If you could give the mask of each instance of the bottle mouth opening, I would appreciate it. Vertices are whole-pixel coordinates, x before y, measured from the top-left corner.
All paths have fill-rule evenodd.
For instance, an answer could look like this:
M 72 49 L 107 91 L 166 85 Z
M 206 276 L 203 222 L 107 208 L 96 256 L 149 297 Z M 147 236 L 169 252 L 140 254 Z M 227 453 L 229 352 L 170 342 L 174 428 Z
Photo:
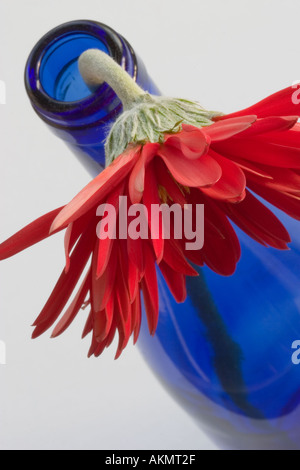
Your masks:
M 84 110 L 89 114 L 100 109 L 109 107 L 111 112 L 113 102 L 118 106 L 114 92 L 105 83 L 92 92 L 87 86 L 82 78 L 78 68 L 78 58 L 86 49 L 97 48 L 105 52 L 132 74 L 136 72 L 136 64 L 134 56 L 134 70 L 128 70 L 128 44 L 120 35 L 104 24 L 87 20 L 80 20 L 66 23 L 53 29 L 40 39 L 33 49 L 27 61 L 25 72 L 25 87 L 34 109 L 45 119 L 58 118 L 59 114 L 68 114 L 68 118 L 77 119 Z
M 78 67 L 78 58 L 84 51 L 91 48 L 95 48 L 109 54 L 109 51 L 105 44 L 97 38 L 86 33 L 78 33 L 74 32 L 66 34 L 59 38 L 48 46 L 41 60 L 39 70 L 39 79 L 41 88 L 52 100 L 68 103 L 80 101 L 92 94 L 91 90 L 87 86 L 81 76 Z

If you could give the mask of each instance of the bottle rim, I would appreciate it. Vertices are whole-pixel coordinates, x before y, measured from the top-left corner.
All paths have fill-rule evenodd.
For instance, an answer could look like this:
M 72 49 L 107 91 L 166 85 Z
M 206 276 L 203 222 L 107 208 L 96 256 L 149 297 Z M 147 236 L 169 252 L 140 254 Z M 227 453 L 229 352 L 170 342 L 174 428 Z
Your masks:
M 126 70 L 136 81 L 137 77 L 137 59 L 133 50 L 128 41 L 110 27 L 102 23 L 89 20 L 77 20 L 68 22 L 54 28 L 44 35 L 35 45 L 30 54 L 26 63 L 24 78 L 26 91 L 33 107 L 42 119 L 56 127 L 64 127 L 67 125 L 62 121 L 67 117 L 68 122 L 76 125 L 75 121 L 81 117 L 83 109 L 85 115 L 91 116 L 109 102 L 117 101 L 116 107 L 100 121 L 105 121 L 111 119 L 114 114 L 120 112 L 122 106 L 115 94 L 106 84 L 101 85 L 95 92 L 90 94 L 86 97 L 76 101 L 60 101 L 50 96 L 43 88 L 40 78 L 41 66 L 43 58 L 50 47 L 65 36 L 77 33 L 84 33 L 92 36 L 101 41 L 107 49 L 110 56 Z M 62 120 L 59 119 L 60 115 Z

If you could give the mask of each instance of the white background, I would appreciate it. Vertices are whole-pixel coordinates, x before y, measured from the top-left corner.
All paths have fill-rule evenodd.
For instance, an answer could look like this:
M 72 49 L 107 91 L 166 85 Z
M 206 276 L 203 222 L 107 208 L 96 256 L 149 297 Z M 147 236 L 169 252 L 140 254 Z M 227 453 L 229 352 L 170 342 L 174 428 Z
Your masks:
M 167 94 L 199 100 L 206 108 L 229 112 L 244 107 L 300 79 L 299 0 L 144 0 L 0 0 L 0 79 L 7 83 L 7 105 L 0 104 L 0 240 L 4 239 L 38 216 L 69 201 L 91 178 L 61 141 L 55 137 L 32 111 L 23 86 L 23 73 L 26 60 L 33 46 L 47 31 L 67 21 L 82 19 L 93 19 L 107 24 L 127 38 L 144 62 L 150 74 L 161 90 Z M 0 449 L 215 449 L 213 445 L 189 417 L 168 395 L 152 375 L 136 347 L 129 347 L 118 361 L 113 361 L 114 349 L 109 350 L 99 359 L 86 359 L 90 340 L 80 341 L 84 319 L 79 319 L 60 339 L 50 340 L 47 334 L 35 341 L 31 340 L 31 325 L 47 299 L 63 266 L 63 249 L 62 236 L 58 236 L 0 264 L 1 311 L 0 316 L 0 339 L 7 343 L 7 366 L 0 365 Z

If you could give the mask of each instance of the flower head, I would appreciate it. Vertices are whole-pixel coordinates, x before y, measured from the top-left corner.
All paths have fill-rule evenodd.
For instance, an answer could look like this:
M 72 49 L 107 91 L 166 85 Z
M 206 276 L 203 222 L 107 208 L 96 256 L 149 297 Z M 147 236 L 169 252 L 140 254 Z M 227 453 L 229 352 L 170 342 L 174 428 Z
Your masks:
M 245 110 L 229 116 L 207 112 L 194 103 L 181 100 L 173 100 L 168 113 L 168 99 L 152 98 L 147 94 L 134 95 L 132 109 L 127 102 L 128 109 L 112 129 L 107 140 L 108 167 L 92 181 L 68 204 L 40 218 L 0 245 L 0 259 L 5 259 L 57 232 L 65 230 L 66 265 L 49 299 L 35 322 L 34 338 L 51 328 L 64 311 L 51 336 L 57 337 L 71 324 L 82 307 L 89 306 L 90 310 L 82 336 L 91 333 L 92 339 L 89 354 L 97 356 L 110 345 L 118 331 L 119 341 L 116 358 L 123 352 L 132 334 L 136 342 L 140 331 L 142 295 L 150 333 L 155 334 L 159 312 L 159 302 L 156 268 L 160 269 L 175 299 L 182 303 L 186 297 L 186 276 L 198 276 L 192 264 L 208 266 L 218 274 L 226 276 L 233 274 L 240 257 L 240 245 L 231 221 L 260 244 L 283 250 L 287 249 L 291 238 L 282 223 L 259 199 L 264 199 L 296 219 L 300 220 L 300 126 L 297 121 L 300 115 L 299 108 L 292 103 L 293 88 L 288 88 Z M 205 206 L 204 227 L 205 244 L 198 250 L 188 249 L 188 238 L 183 230 L 181 240 L 174 236 L 174 229 L 166 239 L 162 219 L 154 220 L 151 216 L 153 205 L 171 206 L 176 203 L 183 215 L 188 204 L 194 212 L 198 203 Z M 99 234 L 106 222 L 106 214 L 111 207 L 120 212 L 119 199 L 126 201 L 126 235 L 122 236 L 101 238 Z M 128 237 L 133 216 L 129 209 L 142 204 L 146 209 L 147 237 Z M 114 233 L 120 233 L 120 218 L 113 220 Z M 167 119 L 160 118 L 162 106 Z M 69 306 L 64 310 L 76 289 L 76 293 Z M 144 100 L 149 114 L 141 104 Z M 155 228 L 158 236 L 151 237 Z M 103 209 L 100 215 L 98 209 L 101 204 Z M 121 150 L 116 158 L 116 148 Z

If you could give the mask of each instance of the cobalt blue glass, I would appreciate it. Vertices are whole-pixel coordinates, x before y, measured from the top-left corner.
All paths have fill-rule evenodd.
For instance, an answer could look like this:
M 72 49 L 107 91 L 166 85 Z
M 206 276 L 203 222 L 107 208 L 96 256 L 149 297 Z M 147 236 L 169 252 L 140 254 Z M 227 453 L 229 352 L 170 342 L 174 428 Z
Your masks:
M 138 83 L 142 88 L 153 94 L 159 93 L 154 84 L 149 77 L 143 63 L 130 46 L 126 39 L 107 26 L 93 21 L 84 20 L 69 22 L 57 27 L 46 34 L 34 47 L 28 59 L 25 70 L 25 86 L 32 105 L 39 117 L 48 124 L 55 134 L 66 142 L 93 174 L 103 169 L 105 161 L 103 143 L 110 124 L 115 120 L 122 110 L 121 102 L 111 88 L 105 83 L 92 93 L 85 84 L 78 70 L 77 61 L 82 52 L 91 48 L 97 48 L 107 53 L 129 73 Z
M 219 276 L 207 268 L 198 269 L 199 278 L 187 278 L 188 299 L 182 304 L 176 304 L 162 277 L 159 273 L 160 313 L 158 329 L 155 337 L 150 337 L 145 320 L 138 344 L 146 360 L 167 390 L 193 417 L 220 448 L 238 450 L 300 450 L 300 365 L 292 357 L 298 357 L 291 345 L 300 340 L 300 224 L 279 211 L 271 208 L 287 227 L 293 240 L 290 251 L 281 251 L 261 246 L 236 228 L 242 247 L 242 257 L 235 274 L 229 277 Z M 86 49 L 97 47 L 105 51 L 126 68 L 142 87 L 154 94 L 160 93 L 147 74 L 144 65 L 124 38 L 103 24 L 89 21 L 78 21 L 65 24 L 48 33 L 34 48 L 27 63 L 25 77 L 27 91 L 34 109 L 59 137 L 66 141 L 92 172 L 100 171 L 104 163 L 103 141 L 109 125 L 121 113 L 121 104 L 110 88 L 104 84 L 92 93 L 83 83 L 76 66 L 77 57 Z

